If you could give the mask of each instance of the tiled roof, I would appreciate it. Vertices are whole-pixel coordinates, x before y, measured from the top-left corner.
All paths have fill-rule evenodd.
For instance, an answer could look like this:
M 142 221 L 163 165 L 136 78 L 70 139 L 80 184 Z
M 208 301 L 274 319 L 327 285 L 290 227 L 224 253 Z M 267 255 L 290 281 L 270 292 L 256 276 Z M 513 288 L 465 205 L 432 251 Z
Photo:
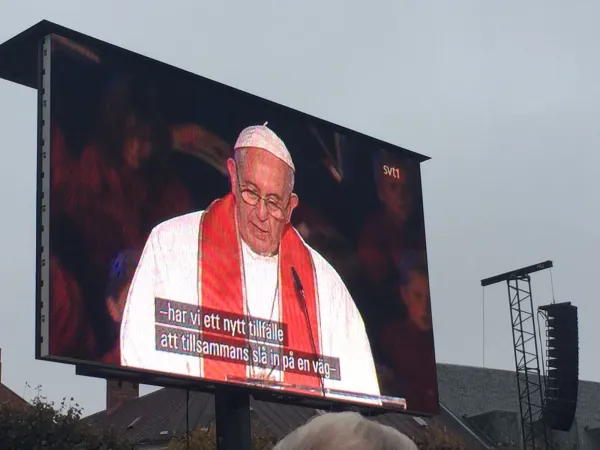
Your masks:
M 441 402 L 461 418 L 468 416 L 497 410 L 519 412 L 519 406 L 515 373 L 510 371 L 444 364 L 438 364 L 438 377 L 440 397 Z M 600 383 L 585 381 L 580 381 L 576 416 L 576 420 L 570 433 L 552 432 L 552 438 L 557 449 L 597 450 L 600 446 L 588 430 L 600 427 Z
M 9 405 L 12 407 L 24 407 L 30 404 L 29 403 L 9 388 L 5 385 L 0 383 L 0 406 Z
M 501 370 L 443 364 L 438 364 L 438 377 L 441 407 L 440 414 L 436 417 L 419 419 L 404 414 L 390 413 L 374 416 L 373 419 L 391 426 L 408 435 L 417 438 L 425 434 L 432 427 L 457 435 L 467 442 L 467 449 L 486 448 L 466 426 L 465 417 L 496 411 L 505 411 L 518 413 L 519 409 L 515 376 L 514 372 Z M 128 436 L 137 442 L 164 442 L 176 435 L 183 435 L 186 430 L 186 391 L 166 387 L 124 405 L 108 416 L 103 412 L 90 416 L 89 420 L 97 421 L 104 425 L 111 425 L 124 430 Z M 598 450 L 600 446 L 600 415 L 600 383 L 580 381 L 576 421 L 570 433 L 552 433 L 552 438 L 556 449 Z M 254 417 L 269 433 L 281 438 L 320 412 L 310 408 L 251 400 Z M 211 394 L 191 392 L 189 414 L 190 428 L 212 425 L 214 418 L 214 400 Z
M 260 423 L 264 425 L 271 433 L 279 439 L 285 436 L 317 414 L 316 410 L 305 407 L 264 402 L 251 399 L 251 407 Z
M 104 410 L 87 418 L 103 426 L 112 426 L 119 430 L 124 431 L 127 437 L 135 442 L 160 442 L 168 440 L 174 436 L 185 433 L 187 420 L 186 413 L 186 390 L 164 388 L 141 397 L 123 405 L 108 416 Z M 198 392 L 190 392 L 189 401 L 189 421 L 192 428 L 196 426 L 209 426 L 213 420 L 214 403 L 212 395 Z
M 112 426 L 122 431 L 133 441 L 139 443 L 152 443 L 168 441 L 171 437 L 186 434 L 186 391 L 170 388 L 163 388 L 125 404 L 109 415 L 103 411 L 87 418 L 102 426 Z M 486 448 L 466 427 L 446 409 L 442 408 L 440 414 L 433 418 L 416 418 L 407 414 L 389 413 L 374 416 L 373 420 L 393 427 L 413 438 L 419 438 L 428 433 L 432 428 L 458 436 L 467 443 L 467 448 L 476 450 Z M 281 438 L 305 423 L 312 417 L 321 412 L 315 409 L 297 406 L 259 401 L 251 399 L 251 407 L 255 422 L 263 426 L 266 433 Z M 190 392 L 189 420 L 191 429 L 198 426 L 207 427 L 214 422 L 214 399 L 211 393 Z

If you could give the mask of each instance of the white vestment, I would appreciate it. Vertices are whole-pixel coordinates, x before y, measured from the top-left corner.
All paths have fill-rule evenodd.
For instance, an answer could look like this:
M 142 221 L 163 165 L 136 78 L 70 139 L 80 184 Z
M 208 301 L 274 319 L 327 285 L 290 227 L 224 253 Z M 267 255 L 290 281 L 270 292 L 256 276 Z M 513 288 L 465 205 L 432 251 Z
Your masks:
M 194 212 L 163 222 L 153 229 L 147 241 L 133 279 L 125 307 L 121 328 L 121 359 L 123 366 L 195 377 L 202 377 L 202 365 L 199 357 L 155 350 L 155 297 L 192 305 L 201 306 L 198 296 L 198 244 L 200 220 L 203 212 Z M 327 391 L 326 397 L 379 405 L 380 390 L 369 342 L 361 316 L 345 285 L 333 267 L 320 255 L 307 245 L 314 263 L 319 307 L 319 346 L 321 354 L 339 359 L 341 380 L 324 379 L 324 388 L 347 393 Z M 281 309 L 276 291 L 277 287 L 278 262 L 277 257 L 266 257 L 256 254 L 242 242 L 242 249 L 246 287 L 246 313 L 251 316 L 278 322 Z M 282 374 L 278 371 L 270 371 L 269 375 L 281 381 Z

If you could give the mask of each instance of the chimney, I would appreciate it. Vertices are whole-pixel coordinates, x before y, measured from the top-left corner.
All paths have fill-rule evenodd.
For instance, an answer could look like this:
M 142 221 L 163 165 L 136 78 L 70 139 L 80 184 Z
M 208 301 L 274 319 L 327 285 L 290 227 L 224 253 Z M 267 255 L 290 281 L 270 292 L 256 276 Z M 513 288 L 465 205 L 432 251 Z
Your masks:
M 139 398 L 139 384 L 120 380 L 115 380 L 107 379 L 107 386 L 106 409 L 107 414 L 110 414 L 115 411 L 121 406 L 130 401 Z

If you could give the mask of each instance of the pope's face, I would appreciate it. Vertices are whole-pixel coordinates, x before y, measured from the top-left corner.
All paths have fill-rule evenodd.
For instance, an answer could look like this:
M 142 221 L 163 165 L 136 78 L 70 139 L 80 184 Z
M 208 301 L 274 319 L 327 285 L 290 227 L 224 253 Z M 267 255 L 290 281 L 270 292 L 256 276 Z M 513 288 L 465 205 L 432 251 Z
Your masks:
M 298 197 L 291 192 L 291 169 L 281 160 L 265 150 L 254 148 L 248 148 L 240 164 L 230 159 L 227 164 L 231 182 L 232 191 L 236 199 L 236 210 L 239 233 L 246 244 L 255 252 L 262 255 L 272 255 L 277 253 L 283 232 L 290 220 L 293 209 L 298 205 Z
M 409 279 L 407 284 L 401 288 L 401 294 L 404 302 L 407 308 L 409 318 L 420 330 L 427 330 L 431 328 L 431 320 L 429 310 L 429 285 L 427 277 L 423 274 L 414 272 L 409 275 Z

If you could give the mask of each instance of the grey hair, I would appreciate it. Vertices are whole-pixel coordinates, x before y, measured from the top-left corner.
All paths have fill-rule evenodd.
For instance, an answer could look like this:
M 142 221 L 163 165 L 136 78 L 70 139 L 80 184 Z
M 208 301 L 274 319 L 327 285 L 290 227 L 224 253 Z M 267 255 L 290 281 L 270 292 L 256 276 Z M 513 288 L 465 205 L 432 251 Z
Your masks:
M 234 154 L 234 160 L 238 168 L 243 168 L 248 148 L 241 148 L 236 150 Z M 286 192 L 289 194 L 293 192 L 295 181 L 295 171 L 288 167 L 288 183 L 286 187 Z
M 418 450 L 414 442 L 405 435 L 391 427 L 369 420 L 354 412 L 344 412 L 340 413 L 327 413 L 313 418 L 305 424 L 288 435 L 277 444 L 273 450 L 413 450 Z

